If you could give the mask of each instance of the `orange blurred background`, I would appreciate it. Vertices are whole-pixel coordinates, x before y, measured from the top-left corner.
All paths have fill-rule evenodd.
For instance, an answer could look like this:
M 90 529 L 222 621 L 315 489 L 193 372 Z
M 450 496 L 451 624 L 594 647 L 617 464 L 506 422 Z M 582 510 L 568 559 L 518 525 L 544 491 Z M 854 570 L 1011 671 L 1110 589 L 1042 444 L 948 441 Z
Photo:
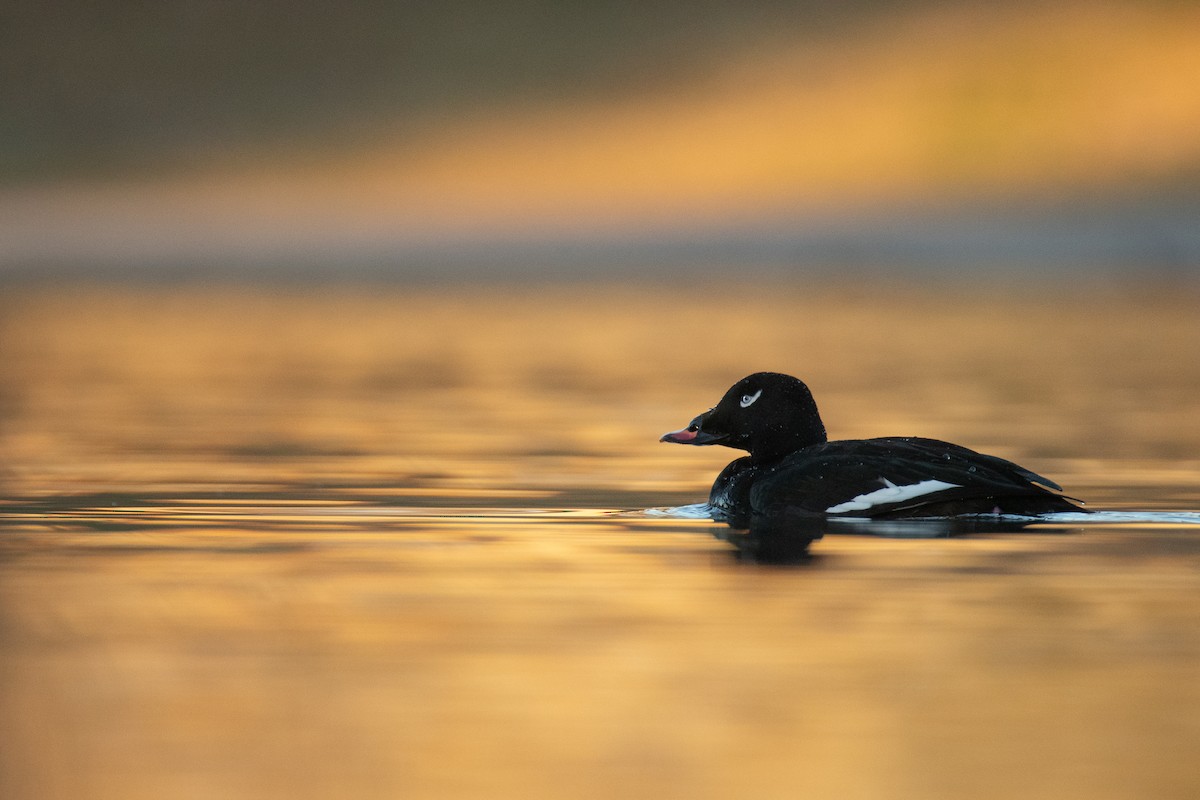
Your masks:
M 1200 790 L 1191 757 L 1200 718 L 1200 458 L 1200 6 L 1194 2 L 849 3 L 571 0 L 101 3 L 7 0 L 0 15 L 0 798 L 639 797 L 1195 798 Z M 795 568 L 752 563 L 707 519 L 639 511 L 700 503 L 732 452 L 660 444 L 742 375 L 769 368 L 809 381 L 833 438 L 928 435 L 1017 460 L 1114 517 L 957 539 L 888 540 L 929 530 L 831 531 Z
M 173 274 L 468 277 L 765 265 L 789 270 L 848 264 L 963 269 L 1028 265 L 1195 274 L 1200 257 L 1200 8 L 1191 3 L 850 4 L 835 12 L 807 3 L 588 5 L 566 7 L 530 1 L 454 7 L 351 3 L 334 12 L 306 4 L 201 9 L 48 12 L 19 2 L 8 27 L 2 100 L 10 122 L 0 133 L 0 275 Z

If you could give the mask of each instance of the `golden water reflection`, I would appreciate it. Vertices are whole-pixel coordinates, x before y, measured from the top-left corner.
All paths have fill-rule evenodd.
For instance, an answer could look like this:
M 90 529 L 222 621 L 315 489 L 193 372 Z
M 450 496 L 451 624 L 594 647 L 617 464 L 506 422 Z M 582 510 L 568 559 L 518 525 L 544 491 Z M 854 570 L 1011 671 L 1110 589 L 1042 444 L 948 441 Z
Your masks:
M 1200 536 L 1184 525 L 1036 525 L 1024 530 L 913 540 L 827 530 L 806 557 L 768 565 L 711 522 L 626 512 L 698 502 L 730 452 L 660 446 L 656 437 L 711 404 L 736 376 L 769 367 L 805 376 L 836 436 L 917 433 L 950 439 L 1025 461 L 1100 508 L 1200 509 L 1200 370 L 1195 296 L 1075 292 L 1061 298 L 995 291 L 779 287 L 678 291 L 580 286 L 456 292 L 170 290 L 20 291 L 0 298 L 0 452 L 0 795 L 7 797 L 928 797 L 1185 798 L 1200 789 L 1191 753 L 1200 734 Z

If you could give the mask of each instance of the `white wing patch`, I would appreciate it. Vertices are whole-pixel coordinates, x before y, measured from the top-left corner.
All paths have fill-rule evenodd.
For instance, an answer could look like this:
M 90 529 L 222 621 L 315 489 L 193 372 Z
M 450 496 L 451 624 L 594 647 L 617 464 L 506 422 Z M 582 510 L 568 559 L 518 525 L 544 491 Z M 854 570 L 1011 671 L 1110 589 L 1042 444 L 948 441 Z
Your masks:
M 827 508 L 825 513 L 834 514 L 853 511 L 864 511 L 879 505 L 890 504 L 952 488 L 956 488 L 960 485 L 932 479 L 921 481 L 913 485 L 899 486 L 884 478 L 880 479 L 886 484 L 884 488 L 860 495 L 848 501 Z
M 753 404 L 762 394 L 762 389 L 760 389 L 752 395 L 748 394 L 743 395 L 740 400 L 740 405 L 742 408 L 746 408 Z

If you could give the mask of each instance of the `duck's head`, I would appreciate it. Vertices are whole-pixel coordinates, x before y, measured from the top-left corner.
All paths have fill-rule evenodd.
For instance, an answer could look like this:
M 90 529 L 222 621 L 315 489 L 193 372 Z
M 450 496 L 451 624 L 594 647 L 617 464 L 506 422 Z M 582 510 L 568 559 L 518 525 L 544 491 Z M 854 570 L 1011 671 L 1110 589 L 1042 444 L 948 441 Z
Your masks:
M 717 444 L 748 451 L 756 461 L 767 461 L 779 458 L 803 447 L 826 441 L 826 433 L 810 391 L 802 381 L 781 373 L 759 372 L 746 377 L 731 386 L 716 406 L 694 418 L 686 428 L 662 435 L 660 441 L 680 444 L 703 445 Z

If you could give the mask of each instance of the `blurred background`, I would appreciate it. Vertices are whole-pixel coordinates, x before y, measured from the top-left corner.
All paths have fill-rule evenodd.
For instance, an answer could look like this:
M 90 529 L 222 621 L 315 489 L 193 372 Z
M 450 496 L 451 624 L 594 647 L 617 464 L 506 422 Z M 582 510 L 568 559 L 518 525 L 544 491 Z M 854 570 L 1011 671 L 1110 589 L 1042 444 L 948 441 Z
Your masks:
M 1187 1 L 958 3 L 678 2 L 348 2 L 109 4 L 8 0 L 0 21 L 0 277 L 285 277 L 430 279 L 693 274 L 739 268 L 788 273 L 846 268 L 975 273 L 999 269 L 1195 277 L 1200 259 L 1200 6 Z
M 7 0 L 0 5 L 0 798 L 70 798 L 822 797 L 1131 800 L 1200 797 L 1193 750 L 1200 737 L 1200 280 L 1200 2 L 823 2 L 629 0 L 114 2 Z M 930 435 L 1018 461 L 1100 510 L 1136 512 L 1142 524 L 1038 525 L 1026 532 L 914 541 L 830 532 L 793 568 L 755 564 L 712 521 L 644 512 L 702 502 L 732 451 L 659 444 L 742 376 L 766 368 L 806 379 L 834 438 Z

